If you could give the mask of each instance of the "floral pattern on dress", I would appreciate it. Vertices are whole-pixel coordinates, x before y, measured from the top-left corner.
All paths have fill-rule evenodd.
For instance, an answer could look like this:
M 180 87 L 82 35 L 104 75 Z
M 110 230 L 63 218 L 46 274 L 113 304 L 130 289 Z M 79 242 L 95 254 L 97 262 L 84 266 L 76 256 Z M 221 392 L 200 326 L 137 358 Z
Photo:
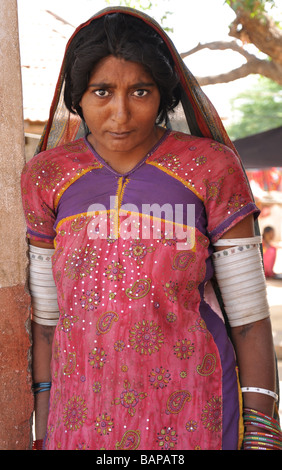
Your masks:
M 162 367 L 158 367 L 154 369 L 153 369 L 149 375 L 149 382 L 152 387 L 156 389 L 162 389 L 166 387 L 169 383 L 171 379 L 171 375 L 168 370 L 167 370 Z
M 67 403 L 64 408 L 64 413 L 63 418 L 64 426 L 69 430 L 73 432 L 77 431 L 83 426 L 85 421 L 87 417 L 87 407 L 83 398 L 79 396 L 73 396 Z
M 109 435 L 109 433 L 113 430 L 114 424 L 113 420 L 112 419 L 107 413 L 103 413 L 98 416 L 95 421 L 94 426 L 95 431 L 100 435 Z
M 140 393 L 131 387 L 130 383 L 127 381 L 124 382 L 124 388 L 120 395 L 120 398 L 115 399 L 112 404 L 118 405 L 122 405 L 127 411 L 130 416 L 134 416 L 136 412 L 136 409 L 138 405 L 139 401 L 144 399 L 147 397 L 147 393 L 142 392 Z
M 156 249 L 153 247 L 149 247 L 145 244 L 139 239 L 135 240 L 133 240 L 130 249 L 125 251 L 124 254 L 134 259 L 138 265 L 143 264 L 145 256 L 149 253 L 153 252 Z
M 213 398 L 209 399 L 206 405 L 203 410 L 201 418 L 205 428 L 209 430 L 211 432 L 217 432 L 221 431 L 222 427 L 222 401 L 221 397 L 211 397 Z
M 65 265 L 65 275 L 71 279 L 80 279 L 91 274 L 95 267 L 97 262 L 97 254 L 95 250 L 87 247 L 77 249 L 69 255 Z
M 137 352 L 142 355 L 151 355 L 159 351 L 162 346 L 164 342 L 164 337 L 163 333 L 161 329 L 158 325 L 151 321 L 146 320 L 142 320 L 134 325 L 134 327 L 130 330 L 129 335 L 129 341 L 133 350 Z
M 47 191 L 54 188 L 58 183 L 60 183 L 63 178 L 63 171 L 60 165 L 53 161 L 37 161 L 32 167 L 31 176 L 31 180 L 34 185 L 38 186 L 38 187 Z
M 176 449 L 177 443 L 177 436 L 178 438 L 176 431 L 172 428 L 168 427 L 164 427 L 158 434 L 157 438 L 157 442 L 160 450 L 166 450 L 164 451 L 172 450 Z

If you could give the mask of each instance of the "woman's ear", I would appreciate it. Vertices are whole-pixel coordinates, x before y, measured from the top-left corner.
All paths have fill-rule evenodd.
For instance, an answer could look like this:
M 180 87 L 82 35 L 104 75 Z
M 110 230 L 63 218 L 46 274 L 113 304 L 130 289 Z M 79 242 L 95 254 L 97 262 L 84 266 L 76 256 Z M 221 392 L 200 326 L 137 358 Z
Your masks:
M 80 118 L 84 121 L 84 118 L 82 109 L 80 105 L 81 101 L 80 100 L 79 105 L 76 106 L 76 109 L 73 105 L 72 107 L 72 109 L 71 107 L 73 113 L 76 114 L 78 114 Z

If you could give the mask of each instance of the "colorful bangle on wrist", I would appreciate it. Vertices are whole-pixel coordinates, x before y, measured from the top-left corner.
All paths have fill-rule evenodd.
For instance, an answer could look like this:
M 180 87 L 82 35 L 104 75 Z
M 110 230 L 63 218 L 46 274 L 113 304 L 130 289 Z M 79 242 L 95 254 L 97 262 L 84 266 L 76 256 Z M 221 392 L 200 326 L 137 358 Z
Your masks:
M 281 440 L 270 434 L 266 434 L 261 432 L 255 432 L 251 431 L 253 432 L 246 432 L 244 438 L 244 445 L 245 449 L 250 446 L 254 446 L 258 445 L 265 448 L 274 449 L 278 450 L 281 449 Z
M 53 382 L 40 382 L 38 383 L 34 383 L 32 387 L 35 395 L 42 392 L 46 391 L 50 391 L 52 383 Z
M 243 442 L 243 450 L 282 450 L 282 435 L 280 426 L 278 422 L 273 418 L 255 410 L 245 408 L 243 416 L 245 426 L 250 425 L 254 426 L 262 430 L 260 431 L 249 431 L 245 432 Z

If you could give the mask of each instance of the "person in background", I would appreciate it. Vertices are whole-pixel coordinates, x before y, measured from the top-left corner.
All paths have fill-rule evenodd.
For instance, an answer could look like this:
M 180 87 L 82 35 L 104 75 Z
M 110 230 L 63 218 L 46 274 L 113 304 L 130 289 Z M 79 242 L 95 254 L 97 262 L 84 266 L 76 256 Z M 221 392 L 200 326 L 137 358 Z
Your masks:
M 264 269 L 266 278 L 282 279 L 282 274 L 274 272 L 274 266 L 276 261 L 277 253 L 277 248 L 274 246 L 273 241 L 275 238 L 275 232 L 274 227 L 268 226 L 264 228 L 263 233 L 262 245 L 263 249 L 263 257 Z
M 263 239 L 262 243 L 263 249 L 263 254 L 264 268 L 266 277 L 274 277 L 275 275 L 273 270 L 276 259 L 277 252 L 276 248 L 272 243 L 274 239 L 275 235 L 275 232 L 273 228 L 274 227 L 268 226 L 264 228 L 263 233 Z

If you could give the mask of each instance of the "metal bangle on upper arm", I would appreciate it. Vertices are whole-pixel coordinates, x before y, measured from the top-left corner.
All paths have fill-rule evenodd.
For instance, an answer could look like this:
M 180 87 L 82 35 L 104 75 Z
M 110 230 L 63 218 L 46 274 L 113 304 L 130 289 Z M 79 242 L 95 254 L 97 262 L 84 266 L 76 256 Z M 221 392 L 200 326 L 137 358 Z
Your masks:
M 260 241 L 260 237 L 254 237 L 246 239 L 222 239 L 214 246 L 232 246 L 232 247 L 213 253 L 213 260 L 216 278 L 220 289 L 226 313 L 231 327 L 235 327 L 244 325 L 258 321 L 269 317 L 269 308 L 267 298 L 266 285 L 260 249 L 259 245 Z
M 54 249 L 49 249 L 41 248 L 30 245 L 29 249 L 30 265 L 30 272 L 29 285 L 32 298 L 32 320 L 36 323 L 43 325 L 56 326 L 59 318 L 59 309 L 57 299 L 57 289 L 54 280 L 52 270 L 52 263 L 51 258 L 54 252 Z

